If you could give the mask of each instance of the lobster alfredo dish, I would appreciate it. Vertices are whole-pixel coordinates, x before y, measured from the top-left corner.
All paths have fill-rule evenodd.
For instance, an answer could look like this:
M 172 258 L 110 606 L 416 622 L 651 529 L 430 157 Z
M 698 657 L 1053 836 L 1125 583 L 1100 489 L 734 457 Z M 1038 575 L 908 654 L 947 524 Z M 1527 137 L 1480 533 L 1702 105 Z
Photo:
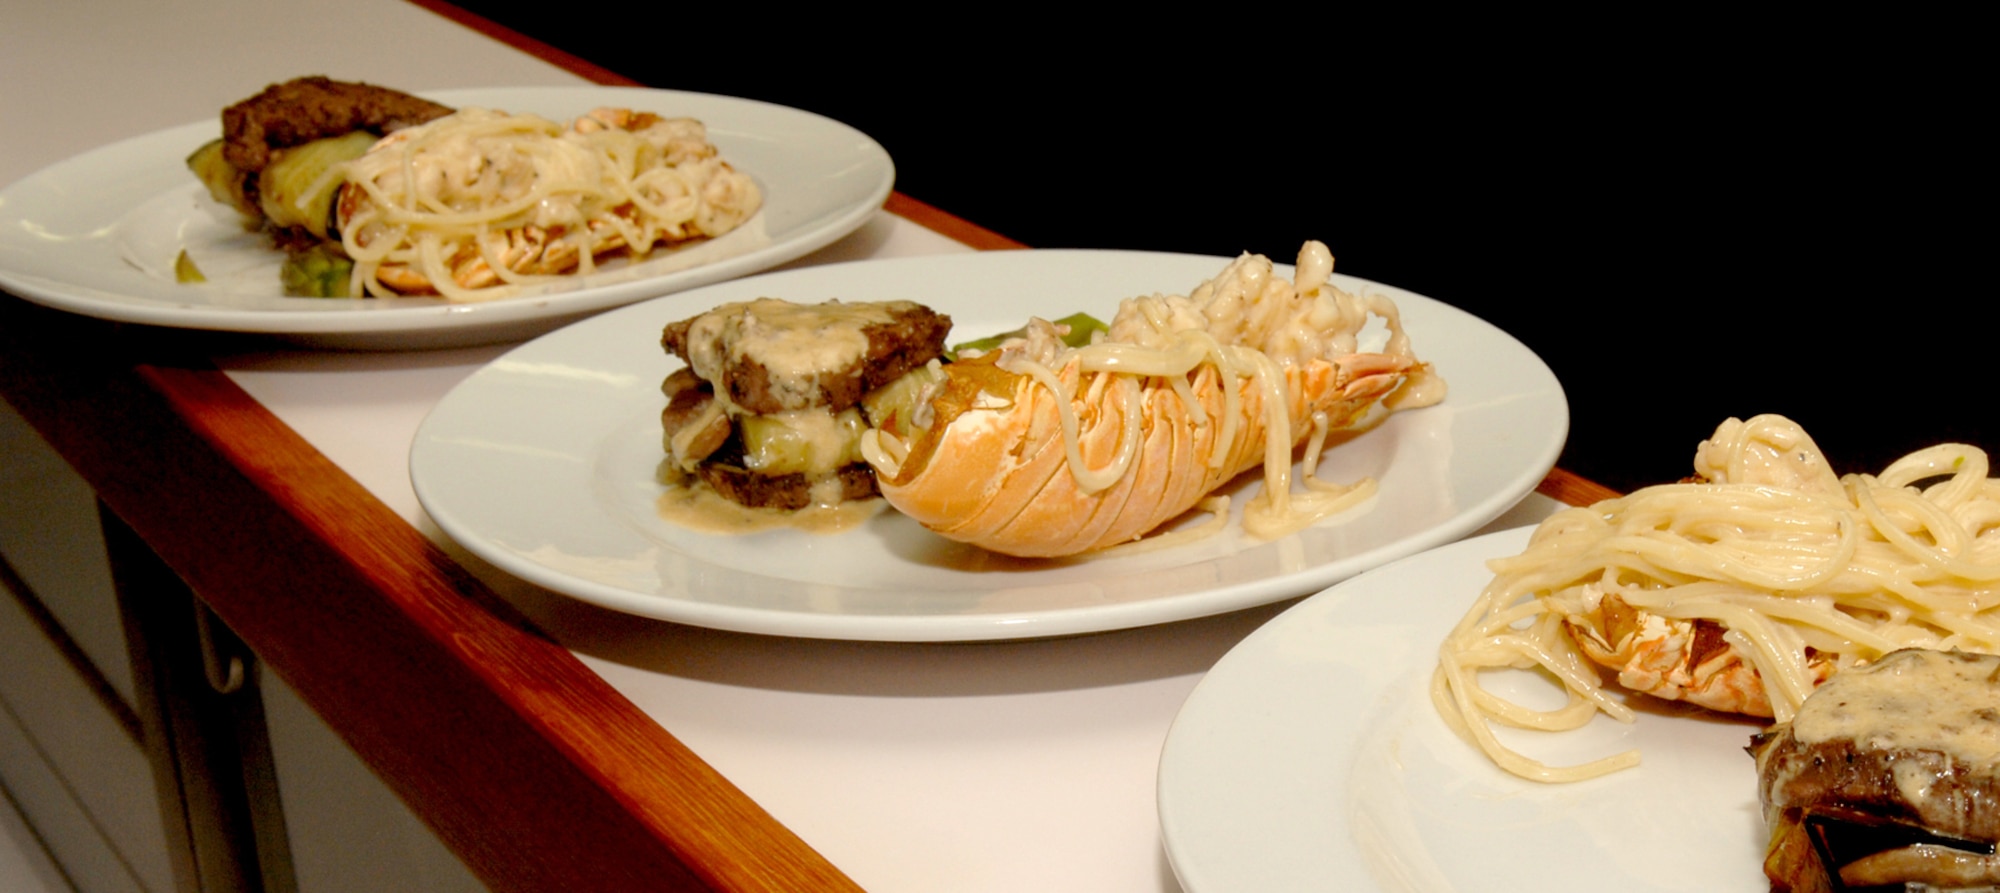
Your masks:
M 454 110 L 383 88 L 310 77 L 278 85 L 223 111 L 225 136 L 191 155 L 189 165 L 214 196 L 272 231 L 292 256 L 283 273 L 287 294 L 316 297 L 434 295 L 462 303 L 509 296 L 525 285 L 591 272 L 608 256 L 641 257 L 659 246 L 722 235 L 745 223 L 761 206 L 761 194 L 752 179 L 723 161 L 699 120 L 600 107 L 564 126 L 540 117 L 473 108 Z
M 1637 764 L 1637 752 L 1618 753 L 1583 765 L 1553 768 L 1502 745 L 1491 725 L 1553 731 L 1579 728 L 1599 712 L 1630 722 L 1634 711 L 1604 689 L 1597 666 L 1609 668 L 1624 689 L 1726 712 L 1790 721 L 1819 683 L 1905 647 L 2000 653 L 2000 480 L 1989 478 L 1988 456 L 1973 446 L 1946 443 L 1908 454 L 1878 474 L 1836 476 L 1808 434 L 1785 417 L 1766 415 L 1724 422 L 1696 451 L 1693 481 L 1653 487 L 1552 516 L 1535 531 L 1524 554 L 1491 562 L 1495 577 L 1442 645 L 1431 698 L 1446 721 L 1509 772 L 1538 781 L 1565 781 L 1600 775 Z M 1539 667 L 1568 692 L 1566 707 L 1543 711 L 1507 700 L 1480 685 L 1482 670 Z
M 1327 433 L 1354 426 L 1379 402 L 1410 408 L 1441 400 L 1444 384 L 1414 354 L 1395 305 L 1383 295 L 1355 296 L 1328 283 L 1333 260 L 1324 245 L 1311 241 L 1300 252 L 1295 280 L 1288 281 L 1262 256 L 1244 255 L 1188 295 L 1127 298 L 1106 330 L 1083 346 L 1065 344 L 1063 328 L 1038 319 L 991 351 L 917 371 L 859 442 L 889 504 L 943 536 L 1004 554 L 1041 557 L 1074 555 L 1136 540 L 1197 506 L 1222 484 L 1261 465 L 1265 487 L 1246 509 L 1245 526 L 1254 536 L 1274 537 L 1366 499 L 1373 483 L 1338 486 L 1311 480 L 1308 460 L 1305 490 L 1294 492 L 1291 476 L 1294 449 L 1309 438 L 1308 456 L 1316 457 Z M 1387 324 L 1386 345 L 1364 353 L 1357 342 L 1372 316 Z M 1218 528 L 1227 506 L 1209 503 Z

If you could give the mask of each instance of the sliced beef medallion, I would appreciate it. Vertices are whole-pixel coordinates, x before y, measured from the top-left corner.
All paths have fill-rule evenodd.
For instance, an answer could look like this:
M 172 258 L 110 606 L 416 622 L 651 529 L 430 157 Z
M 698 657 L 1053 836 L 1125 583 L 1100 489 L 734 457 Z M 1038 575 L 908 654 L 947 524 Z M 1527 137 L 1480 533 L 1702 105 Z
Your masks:
M 2000 837 L 2000 656 L 1908 648 L 1836 674 L 1805 701 L 1793 720 L 1756 736 L 1750 749 L 1758 767 L 1760 795 L 1772 836 L 1765 866 L 1774 892 L 1825 893 L 1888 890 L 1904 893 L 1906 883 L 1939 892 L 2000 890 L 2000 857 L 1993 854 Z

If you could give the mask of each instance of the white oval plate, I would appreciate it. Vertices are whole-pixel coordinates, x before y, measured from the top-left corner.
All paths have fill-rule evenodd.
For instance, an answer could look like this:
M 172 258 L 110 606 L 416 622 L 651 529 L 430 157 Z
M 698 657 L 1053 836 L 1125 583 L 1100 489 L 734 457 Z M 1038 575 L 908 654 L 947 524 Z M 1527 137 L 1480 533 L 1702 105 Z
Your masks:
M 850 126 L 804 111 L 733 97 L 636 88 L 560 87 L 455 90 L 426 95 L 455 107 L 482 106 L 567 120 L 599 106 L 619 106 L 701 119 L 726 159 L 755 178 L 765 193 L 765 206 L 742 227 L 719 238 L 513 298 L 477 304 L 452 304 L 439 299 L 337 300 L 284 297 L 278 287 L 279 254 L 237 225 L 234 214 L 213 202 L 184 166 L 184 157 L 220 133 L 218 120 L 185 125 L 104 147 L 38 172 L 0 191 L 0 287 L 48 306 L 101 318 L 163 326 L 274 334 L 309 344 L 333 347 L 423 347 L 527 337 L 610 307 L 761 271 L 823 247 L 860 226 L 881 206 L 893 186 L 894 166 L 880 144 Z M 173 262 L 184 247 L 210 280 L 200 285 L 175 282 Z
M 1633 700 L 1644 712 L 1631 727 L 1601 717 L 1581 731 L 1556 735 L 1500 730 L 1518 748 L 1552 763 L 1569 764 L 1636 746 L 1642 751 L 1641 767 L 1584 783 L 1548 786 L 1510 776 L 1450 731 L 1432 708 L 1427 691 L 1440 642 L 1491 577 L 1484 562 L 1521 552 L 1531 531 L 1524 528 L 1463 541 L 1371 571 L 1303 601 L 1247 637 L 1209 672 L 1184 704 L 1167 737 L 1158 776 L 1158 807 L 1169 860 L 1187 893 L 1322 891 L 1433 893 L 1480 891 L 1758 893 L 1769 889 L 1761 870 L 1765 831 L 1755 792 L 1756 768 L 1743 749 L 1759 725 Z M 1559 706 L 1561 697 L 1542 679 L 1521 673 L 1489 681 L 1487 687 Z
M 1405 413 L 1326 452 L 1321 473 L 1332 481 L 1376 476 L 1381 494 L 1368 505 L 1281 540 L 1255 543 L 1232 531 L 1194 544 L 1130 557 L 1078 562 L 1014 560 L 943 540 L 893 511 L 835 536 L 781 531 L 738 537 L 703 535 L 665 522 L 657 514 L 661 380 L 678 365 L 658 345 L 661 327 L 727 301 L 774 295 L 797 301 L 916 299 L 954 317 L 956 342 L 1016 328 L 1031 314 L 1054 319 L 1082 309 L 1108 319 L 1121 298 L 1158 291 L 1183 293 L 1222 270 L 1225 259 L 1135 252 L 1014 251 L 861 262 L 774 273 L 700 289 L 597 316 L 519 347 L 474 374 L 443 399 L 420 428 L 412 449 L 411 476 L 422 505 L 446 533 L 494 566 L 548 588 L 620 611 L 711 627 L 797 636 L 881 640 L 966 640 L 1045 636 L 1129 627 L 1212 614 L 1302 595 L 1367 568 L 1463 536 L 1512 506 L 1552 468 L 1567 430 L 1567 405 L 1554 375 L 1520 342 L 1462 311 L 1410 293 L 1344 277 L 1341 287 L 1384 291 L 1398 302 L 1419 356 L 1434 360 L 1452 389 L 1443 405 Z

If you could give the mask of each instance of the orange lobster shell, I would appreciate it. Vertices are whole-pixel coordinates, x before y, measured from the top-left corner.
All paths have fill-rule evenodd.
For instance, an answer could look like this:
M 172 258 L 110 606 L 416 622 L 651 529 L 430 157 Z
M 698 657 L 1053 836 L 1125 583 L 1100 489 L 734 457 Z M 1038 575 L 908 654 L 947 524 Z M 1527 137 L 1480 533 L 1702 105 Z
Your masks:
M 989 357 L 945 367 L 950 379 L 932 405 L 939 423 L 917 440 L 896 474 L 880 477 L 881 492 L 894 507 L 945 537 L 1017 556 L 1066 556 L 1134 540 L 1188 511 L 1219 486 L 1266 461 L 1269 431 L 1265 390 L 1254 376 L 1232 376 L 1205 362 L 1189 374 L 1194 407 L 1164 377 L 1085 371 L 1073 360 L 1057 372 L 1078 422 L 1077 445 L 1085 466 L 1095 470 L 1115 461 L 1134 436 L 1130 466 L 1108 488 L 1086 489 L 1071 470 L 1057 402 L 1066 398 L 1037 380 L 997 368 Z M 1331 431 L 1350 427 L 1421 364 L 1405 356 L 1358 354 L 1282 369 L 1283 417 L 1290 431 L 1281 462 L 1290 463 L 1291 449 L 1311 432 L 1315 414 L 1323 414 Z M 1228 407 L 1228 388 L 1236 388 L 1240 406 Z M 1128 412 L 1138 412 L 1135 430 L 1128 430 Z

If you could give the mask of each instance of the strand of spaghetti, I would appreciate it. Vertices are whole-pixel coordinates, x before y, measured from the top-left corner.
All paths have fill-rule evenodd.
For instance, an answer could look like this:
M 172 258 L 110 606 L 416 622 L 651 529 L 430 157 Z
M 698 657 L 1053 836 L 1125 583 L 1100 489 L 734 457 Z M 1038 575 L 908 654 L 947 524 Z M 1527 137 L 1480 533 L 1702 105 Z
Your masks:
M 1452 635 L 1456 638 L 1478 638 L 1504 635 L 1517 628 L 1521 623 L 1547 613 L 1548 606 L 1539 600 L 1518 600 L 1519 589 L 1510 586 L 1503 589 L 1497 581 L 1482 597 L 1482 604 L 1466 617 Z
M 1911 490 L 1856 486 L 1855 491 L 1856 502 L 1877 533 L 1905 554 L 1937 572 L 1970 580 L 1987 581 L 2000 580 L 2000 564 L 1980 563 L 1963 557 L 1969 550 L 1974 536 L 1942 506 Z M 1914 529 L 1929 535 L 1930 543 L 1924 543 L 1913 534 Z M 1895 523 L 1901 518 L 1906 524 Z
M 1227 361 L 1237 355 L 1230 354 L 1215 336 L 1205 331 L 1187 330 L 1163 336 L 1168 341 L 1165 346 L 1100 341 L 1076 350 L 1075 355 L 1085 370 L 1150 376 L 1184 381 L 1187 373 L 1206 361 L 1213 362 L 1222 375 L 1224 406 L 1221 416 L 1222 427 L 1208 461 L 1210 467 L 1220 466 L 1240 424 L 1241 396 L 1236 383 L 1236 365 Z M 1190 417 L 1207 424 L 1213 422 L 1188 390 L 1185 399 L 1190 407 Z
M 1635 716 L 1628 710 L 1606 709 L 1616 704 L 1606 696 L 1592 674 L 1586 676 L 1585 669 L 1572 661 L 1560 658 L 1550 648 L 1551 644 L 1561 647 L 1560 638 L 1550 642 L 1546 636 L 1520 636 L 1494 641 L 1494 645 L 1508 650 L 1519 656 L 1523 663 L 1510 664 L 1517 667 L 1537 666 L 1564 682 L 1571 700 L 1567 707 L 1556 711 L 1534 710 L 1502 699 L 1474 683 L 1474 695 L 1483 704 L 1504 705 L 1503 709 L 1485 708 L 1490 718 L 1518 727 L 1559 731 L 1580 727 L 1599 711 L 1629 723 Z
M 2000 625 L 1982 620 L 1978 617 L 1951 613 L 1935 614 L 1931 621 L 1949 634 L 1938 644 L 1944 648 L 1960 648 L 1988 653 L 2000 652 Z
M 1560 633 L 1560 620 L 1544 610 L 1540 601 L 1508 606 L 1504 612 L 1507 622 L 1479 624 L 1477 631 L 1456 635 L 1447 641 L 1455 643 L 1462 664 L 1484 668 L 1525 668 L 1539 664 L 1561 680 L 1572 693 L 1587 700 L 1593 707 L 1623 721 L 1630 721 L 1632 715 L 1628 708 L 1602 694 L 1594 672 L 1589 671 L 1577 652 Z M 1474 696 L 1482 705 L 1506 705 L 1505 710 L 1513 710 L 1513 705 L 1475 685 Z M 1527 626 L 1521 628 L 1519 622 L 1531 619 Z
M 1898 459 L 1876 476 L 1884 487 L 1901 487 L 1941 475 L 1950 475 L 1944 484 L 1926 490 L 1925 497 L 1944 506 L 1955 506 L 1977 497 L 1989 484 L 1989 457 L 1982 451 L 1958 444 L 1941 444 L 1919 450 Z
M 1458 666 L 1453 655 L 1447 650 L 1441 659 L 1448 681 L 1451 700 L 1460 716 L 1466 719 L 1456 726 L 1471 737 L 1500 767 L 1518 776 L 1544 782 L 1576 781 L 1607 774 L 1637 765 L 1640 757 L 1635 749 L 1576 766 L 1557 768 L 1527 757 L 1500 744 L 1486 723 L 1472 720 L 1475 714 L 1469 689 L 1470 684 L 1464 669 Z
M 1552 711 L 1530 710 L 1482 688 L 1472 681 L 1470 694 L 1473 702 L 1487 719 L 1512 727 L 1540 731 L 1565 731 L 1582 727 L 1600 711 L 1600 707 L 1584 692 L 1570 692 L 1565 707 Z M 1471 664 L 1474 669 L 1498 669 L 1502 667 Z

